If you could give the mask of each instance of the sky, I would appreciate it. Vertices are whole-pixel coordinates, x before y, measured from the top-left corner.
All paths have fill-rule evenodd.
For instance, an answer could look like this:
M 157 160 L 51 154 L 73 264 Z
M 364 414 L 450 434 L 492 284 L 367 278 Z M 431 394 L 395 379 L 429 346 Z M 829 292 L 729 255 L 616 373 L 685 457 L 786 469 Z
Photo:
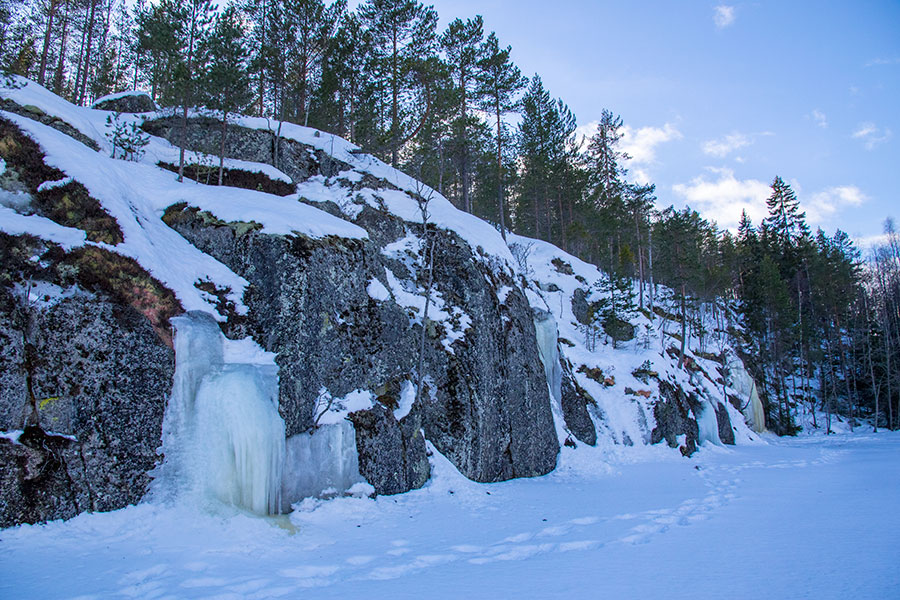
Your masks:
M 527 77 L 538 72 L 550 93 L 566 102 L 576 115 L 583 132 L 589 132 L 605 107 L 622 117 L 626 126 L 625 148 L 633 157 L 628 166 L 631 180 L 656 182 L 659 205 L 691 206 L 723 228 L 735 228 L 744 208 L 756 224 L 766 215 L 765 200 L 776 174 L 792 185 L 813 228 L 821 226 L 830 234 L 838 227 L 865 244 L 881 233 L 885 217 L 900 217 L 900 3 L 896 0 L 763 0 L 740 2 L 689 0 L 651 0 L 627 2 L 604 0 L 433 0 L 443 30 L 452 18 L 483 15 L 486 32 L 496 31 L 502 44 L 513 46 L 512 58 Z

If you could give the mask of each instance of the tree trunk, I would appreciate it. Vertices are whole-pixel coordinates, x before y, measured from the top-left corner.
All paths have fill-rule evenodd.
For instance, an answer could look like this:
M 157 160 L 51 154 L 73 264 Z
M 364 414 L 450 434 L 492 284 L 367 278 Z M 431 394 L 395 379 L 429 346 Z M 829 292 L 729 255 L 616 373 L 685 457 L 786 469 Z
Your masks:
M 223 181 L 224 161 L 226 144 L 227 122 L 227 111 L 223 111 L 222 127 L 221 131 L 220 148 L 220 154 L 218 178 L 218 185 L 223 186 Z
M 95 12 L 97 0 L 91 0 L 87 42 L 85 61 L 81 86 L 78 91 L 77 95 L 76 104 L 81 105 L 86 98 L 87 83 L 90 76 L 91 68 L 91 61 L 93 37 L 93 33 L 95 18 Z
M 62 89 L 63 73 L 65 65 L 65 51 L 67 44 L 67 28 L 69 20 L 70 1 L 66 0 L 61 37 L 59 54 L 57 66 L 54 78 L 54 93 L 61 95 Z
M 506 240 L 505 213 L 503 188 L 502 181 L 502 147 L 501 134 L 502 132 L 500 99 L 498 94 L 495 102 L 496 114 L 497 136 L 497 157 L 498 177 L 497 181 L 498 187 L 498 195 L 499 219 L 501 235 L 505 243 Z
M 44 86 L 47 61 L 51 39 L 51 35 L 56 9 L 58 5 L 57 0 L 50 0 L 48 19 L 44 34 L 38 78 L 38 83 Z
M 681 296 L 680 300 L 681 304 L 681 318 L 682 324 L 681 334 L 682 336 L 679 355 L 678 368 L 684 368 L 687 331 L 686 304 L 686 299 L 685 297 L 686 293 L 685 284 L 682 282 L 681 289 Z

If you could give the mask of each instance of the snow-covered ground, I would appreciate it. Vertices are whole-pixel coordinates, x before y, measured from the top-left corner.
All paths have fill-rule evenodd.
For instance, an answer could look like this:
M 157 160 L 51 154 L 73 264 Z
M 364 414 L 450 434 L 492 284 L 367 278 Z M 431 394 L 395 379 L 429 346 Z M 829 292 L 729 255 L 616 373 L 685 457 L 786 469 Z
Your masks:
M 289 517 L 261 518 L 225 511 L 212 515 L 191 508 L 146 504 L 106 514 L 84 514 L 70 521 L 0 530 L 0 597 L 9 598 L 574 598 L 900 598 L 900 552 L 900 434 L 858 434 L 784 439 L 764 436 L 768 443 L 724 449 L 708 445 L 689 461 L 659 447 L 624 448 L 614 456 L 599 451 L 569 454 L 557 471 L 545 477 L 481 485 L 464 479 L 435 452 L 435 476 L 424 489 L 395 497 L 308 500 Z

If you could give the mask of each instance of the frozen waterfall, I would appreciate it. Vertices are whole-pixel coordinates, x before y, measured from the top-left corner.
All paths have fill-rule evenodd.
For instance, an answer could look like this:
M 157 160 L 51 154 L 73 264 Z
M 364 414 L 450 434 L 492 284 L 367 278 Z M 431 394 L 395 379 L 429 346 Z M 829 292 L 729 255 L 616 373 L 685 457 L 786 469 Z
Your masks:
M 695 415 L 698 426 L 698 432 L 700 443 L 708 442 L 717 445 L 721 445 L 721 442 L 718 431 L 718 422 L 714 406 L 710 401 L 704 400 L 699 415 Z
M 559 356 L 557 323 L 550 312 L 534 310 L 534 321 L 540 359 L 543 366 L 552 397 L 558 404 L 561 400 L 561 391 L 562 373 Z
M 551 408 L 558 439 L 561 444 L 569 438 L 569 434 L 566 429 L 561 405 L 562 373 L 558 342 L 558 330 L 556 321 L 552 313 L 538 309 L 533 309 L 533 319 L 535 327 L 539 356 L 544 369 L 551 400 Z
M 737 357 L 733 357 L 728 366 L 732 380 L 731 385 L 742 399 L 743 413 L 754 432 L 761 433 L 766 432 L 764 408 L 759 397 L 757 387 L 754 380 L 747 371 L 742 361 Z
M 243 351 L 249 345 L 225 339 L 212 315 L 199 311 L 194 311 L 172 319 L 175 329 L 176 368 L 172 395 L 168 404 L 163 425 L 163 452 L 166 460 L 154 475 L 154 493 L 173 494 L 205 502 L 212 500 L 223 502 L 260 514 L 276 514 L 281 510 L 281 488 L 285 449 L 285 427 L 277 407 L 278 380 L 277 367 L 268 353 Z

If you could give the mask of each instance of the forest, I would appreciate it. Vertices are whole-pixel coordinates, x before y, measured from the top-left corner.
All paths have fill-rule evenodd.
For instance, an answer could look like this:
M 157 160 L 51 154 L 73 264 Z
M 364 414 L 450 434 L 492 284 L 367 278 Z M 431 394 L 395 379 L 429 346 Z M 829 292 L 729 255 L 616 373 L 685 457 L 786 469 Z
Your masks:
M 812 231 L 786 173 L 772 174 L 767 218 L 755 224 L 744 214 L 736 232 L 722 229 L 690 208 L 661 207 L 655 186 L 629 180 L 627 153 L 622 148 L 623 118 L 605 109 L 595 134 L 585 140 L 576 133 L 576 117 L 563 100 L 553 97 L 537 73 L 527 78 L 513 60 L 513 52 L 476 16 L 455 19 L 441 32 L 436 10 L 416 0 L 367 0 L 351 12 L 344 0 L 239 0 L 220 7 L 207 0 L 0 0 L 0 65 L 5 73 L 28 77 L 75 104 L 84 106 L 109 93 L 140 89 L 184 124 L 198 110 L 221 121 L 224 132 L 230 115 L 246 114 L 270 119 L 274 132 L 287 121 L 338 135 L 431 186 L 458 207 L 494 224 L 500 231 L 545 240 L 603 269 L 609 278 L 604 291 L 610 299 L 591 316 L 602 322 L 639 310 L 679 324 L 682 362 L 687 339 L 700 339 L 700 352 L 722 352 L 713 340 L 724 334 L 737 342 L 759 386 L 770 430 L 787 435 L 797 433 L 801 419 L 829 432 L 833 418 L 849 419 L 851 426 L 900 429 L 900 235 L 888 218 L 880 243 L 861 250 L 845 232 Z M 186 175 L 183 148 L 177 176 Z

